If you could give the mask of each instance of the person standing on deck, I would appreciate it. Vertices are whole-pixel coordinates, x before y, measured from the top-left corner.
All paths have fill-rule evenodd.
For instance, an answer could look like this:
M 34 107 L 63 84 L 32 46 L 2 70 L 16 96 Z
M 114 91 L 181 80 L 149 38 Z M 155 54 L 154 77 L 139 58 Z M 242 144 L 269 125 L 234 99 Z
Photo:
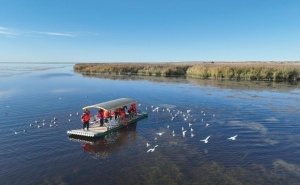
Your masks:
M 82 113 L 81 119 L 83 123 L 83 130 L 84 130 L 86 126 L 87 130 L 89 130 L 89 121 L 91 117 L 90 115 L 90 111 L 87 109 L 86 108 L 83 114 Z
M 97 117 L 99 118 L 100 122 L 100 126 L 103 126 L 104 122 L 104 113 L 103 109 L 99 109 L 98 112 Z

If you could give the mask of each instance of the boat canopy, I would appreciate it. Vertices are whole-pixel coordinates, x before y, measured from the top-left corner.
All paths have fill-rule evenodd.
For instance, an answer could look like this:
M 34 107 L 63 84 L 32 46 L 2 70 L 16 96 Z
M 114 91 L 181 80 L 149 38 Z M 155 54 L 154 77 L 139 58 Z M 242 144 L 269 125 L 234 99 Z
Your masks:
M 92 108 L 96 108 L 100 109 L 99 108 L 109 111 L 109 110 L 113 110 L 117 108 L 123 107 L 123 106 L 135 103 L 135 101 L 131 99 L 127 98 L 121 98 L 119 99 L 113 100 L 97 104 L 91 105 L 84 107 L 82 108 L 85 109 Z

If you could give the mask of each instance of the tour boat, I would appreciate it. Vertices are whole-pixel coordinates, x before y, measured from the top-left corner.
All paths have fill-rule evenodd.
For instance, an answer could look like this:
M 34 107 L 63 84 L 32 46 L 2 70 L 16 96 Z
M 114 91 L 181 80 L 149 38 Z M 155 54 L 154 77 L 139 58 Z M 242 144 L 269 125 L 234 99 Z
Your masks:
M 126 116 L 122 118 L 123 117 L 119 117 L 115 119 L 112 115 L 112 119 L 108 119 L 108 121 L 102 126 L 100 126 L 100 121 L 97 117 L 97 115 L 93 116 L 92 117 L 90 121 L 89 130 L 83 129 L 68 130 L 66 134 L 73 135 L 83 136 L 90 137 L 99 137 L 104 136 L 123 127 L 125 127 L 130 124 L 134 123 L 141 119 L 145 118 L 148 116 L 147 112 L 142 112 L 138 110 L 135 111 L 137 112 L 130 113 L 126 113 Z M 121 98 L 119 99 L 113 100 L 105 102 L 87 106 L 83 107 L 83 110 L 90 109 L 102 109 L 105 111 L 110 111 L 114 112 L 116 109 L 124 107 L 124 106 L 129 107 L 137 102 L 129 98 Z

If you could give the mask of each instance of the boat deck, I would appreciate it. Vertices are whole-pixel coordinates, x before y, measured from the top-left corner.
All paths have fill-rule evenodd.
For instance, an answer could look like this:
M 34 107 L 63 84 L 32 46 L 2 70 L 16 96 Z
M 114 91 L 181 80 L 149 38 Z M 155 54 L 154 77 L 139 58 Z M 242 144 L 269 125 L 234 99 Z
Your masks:
M 117 121 L 113 123 L 115 124 L 106 123 L 101 127 L 99 126 L 99 122 L 90 122 L 90 125 L 89 130 L 78 129 L 74 130 L 69 130 L 68 129 L 67 134 L 74 135 L 90 137 L 100 137 L 105 135 L 120 128 L 124 127 L 121 123 L 120 125 L 120 120 L 115 120 Z M 133 118 L 129 119 L 127 125 L 135 122 L 148 116 L 148 114 L 144 112 L 143 113 L 139 113 Z

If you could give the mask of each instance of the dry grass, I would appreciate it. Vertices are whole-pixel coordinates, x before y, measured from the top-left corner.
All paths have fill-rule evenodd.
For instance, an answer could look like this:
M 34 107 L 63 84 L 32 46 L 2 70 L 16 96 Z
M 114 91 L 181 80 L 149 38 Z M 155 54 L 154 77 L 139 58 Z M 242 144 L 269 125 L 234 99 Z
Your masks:
M 259 80 L 282 81 L 296 81 L 300 80 L 300 62 L 188 62 L 172 63 L 81 63 L 74 66 L 74 72 L 93 74 L 97 73 L 116 74 L 132 74 L 148 76 L 161 76 L 165 77 L 176 76 L 186 76 L 196 78 L 230 79 L 245 80 Z

